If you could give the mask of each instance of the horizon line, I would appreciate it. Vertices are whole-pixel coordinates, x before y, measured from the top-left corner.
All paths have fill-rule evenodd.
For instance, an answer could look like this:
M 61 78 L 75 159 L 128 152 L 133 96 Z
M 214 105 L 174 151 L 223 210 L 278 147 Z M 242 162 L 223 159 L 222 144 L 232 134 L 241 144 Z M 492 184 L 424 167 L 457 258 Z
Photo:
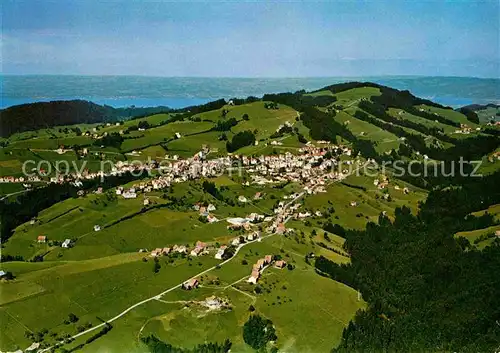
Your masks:
M 127 74 L 65 74 L 43 73 L 24 74 L 8 73 L 0 73 L 0 77 L 18 77 L 41 76 L 54 76 L 77 77 L 132 77 L 155 78 L 174 78 L 183 79 L 187 78 L 194 79 L 326 79 L 330 78 L 335 79 L 370 78 L 377 78 L 381 77 L 390 78 L 405 78 L 409 79 L 414 78 L 468 78 L 486 80 L 500 80 L 500 76 L 496 77 L 469 76 L 449 75 L 393 75 L 389 74 L 375 75 L 345 76 L 266 76 L 161 76 L 149 75 Z

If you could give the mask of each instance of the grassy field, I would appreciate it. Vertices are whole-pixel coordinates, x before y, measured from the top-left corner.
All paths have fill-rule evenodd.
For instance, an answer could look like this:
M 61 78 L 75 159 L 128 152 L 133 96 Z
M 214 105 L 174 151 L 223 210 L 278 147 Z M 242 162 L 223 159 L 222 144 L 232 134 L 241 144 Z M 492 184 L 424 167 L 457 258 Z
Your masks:
M 424 200 L 426 196 L 425 192 L 399 180 L 391 180 L 388 189 L 384 192 L 373 185 L 373 178 L 362 175 L 358 176 L 352 175 L 345 180 L 346 185 L 340 183 L 336 183 L 327 188 L 327 193 L 320 193 L 312 196 L 305 199 L 304 207 L 314 212 L 319 211 L 330 216 L 331 223 L 336 223 L 346 228 L 363 229 L 368 221 L 377 222 L 381 212 L 385 211 L 389 217 L 393 216 L 396 207 L 407 206 L 416 213 L 418 206 L 418 201 Z M 409 187 L 410 194 L 403 194 L 403 187 Z M 386 193 L 390 195 L 389 201 L 383 197 Z M 395 190 L 394 186 L 399 186 L 401 190 Z M 318 221 L 325 222 L 325 216 Z M 351 202 L 356 202 L 356 206 L 351 206 Z M 333 212 L 329 212 L 329 208 L 333 208 Z M 366 190 L 359 189 L 359 187 L 365 188 Z
M 368 99 L 373 96 L 378 96 L 382 94 L 378 88 L 370 87 L 364 87 L 360 88 L 355 88 L 334 94 L 338 101 L 333 104 L 341 105 L 345 108 L 358 103 L 362 99 Z
M 201 277 L 201 287 L 192 291 L 176 290 L 165 295 L 161 299 L 137 308 L 115 323 L 114 329 L 95 343 L 84 347 L 82 352 L 109 351 L 142 352 L 143 347 L 139 344 L 139 337 L 146 336 L 152 333 L 161 339 L 176 346 L 191 347 L 200 343 L 217 341 L 221 342 L 228 337 L 233 343 L 232 352 L 253 352 L 242 340 L 242 327 L 250 314 L 249 306 L 253 305 L 258 313 L 271 319 L 276 326 L 278 338 L 277 344 L 280 349 L 289 352 L 327 352 L 338 343 L 343 329 L 357 310 L 364 307 L 365 303 L 358 296 L 356 291 L 339 283 L 317 275 L 312 266 L 303 262 L 304 254 L 291 249 L 292 239 L 273 237 L 258 243 L 254 243 L 243 250 L 228 264 Z M 254 261 L 266 254 L 281 254 L 287 261 L 295 266 L 294 270 L 267 268 L 258 286 L 263 290 L 260 294 L 254 293 L 254 287 L 245 282 Z M 232 309 L 209 311 L 198 303 L 211 295 L 227 299 Z M 76 340 L 70 347 L 76 345 L 81 341 Z M 325 330 L 317 330 L 318 326 L 323 326 Z M 244 259 L 248 264 L 242 265 Z
M 242 187 L 238 176 L 232 177 L 225 175 L 213 180 L 220 186 L 224 186 L 223 195 L 229 199 L 244 195 L 251 199 L 258 190 L 264 194 L 263 199 L 238 206 L 230 206 L 203 195 L 199 181 L 175 185 L 170 194 L 177 197 L 188 195 L 187 203 L 205 199 L 217 205 L 215 213 L 223 221 L 213 224 L 200 223 L 197 212 L 160 208 L 137 214 L 142 207 L 142 198 L 132 200 L 116 199 L 105 194 L 69 199 L 40 212 L 35 224 L 26 223 L 18 227 L 13 236 L 4 246 L 3 252 L 28 257 L 44 254 L 44 262 L 34 263 L 6 262 L 0 267 L 5 271 L 12 271 L 16 277 L 15 281 L 1 283 L 0 316 L 2 320 L 2 350 L 28 346 L 30 342 L 24 336 L 25 331 L 37 332 L 45 328 L 51 332 L 45 339 L 49 344 L 66 334 L 76 334 L 79 325 L 97 325 L 100 319 L 109 319 L 133 303 L 158 293 L 217 263 L 212 255 L 191 260 L 162 258 L 160 271 L 156 275 L 152 270 L 152 261 L 142 262 L 143 254 L 137 252 L 139 248 L 152 248 L 183 244 L 191 246 L 198 240 L 224 243 L 241 233 L 226 230 L 224 218 L 231 216 L 244 216 L 252 212 L 270 213 L 275 203 L 284 195 L 301 190 L 292 184 L 280 189 L 269 187 Z M 263 285 L 269 286 L 270 292 L 262 294 L 254 301 L 255 293 L 244 285 L 240 289 L 203 287 L 203 292 L 186 293 L 180 290 L 170 294 L 182 298 L 186 295 L 192 295 L 194 301 L 200 293 L 207 296 L 219 293 L 228 297 L 233 305 L 233 311 L 199 317 L 179 304 L 153 303 L 137 309 L 118 321 L 112 332 L 83 350 L 93 351 L 107 347 L 119 349 L 126 347 L 144 349 L 138 344 L 137 336 L 144 323 L 143 334 L 153 332 L 171 343 L 189 347 L 210 338 L 224 340 L 227 336 L 233 340 L 235 351 L 249 351 L 241 338 L 241 328 L 248 315 L 248 306 L 253 302 L 259 312 L 275 321 L 282 339 L 278 345 L 292 351 L 313 351 L 318 341 L 320 351 L 328 351 L 339 340 L 342 329 L 356 310 L 364 305 L 362 301 L 358 302 L 356 292 L 336 282 L 319 276 L 303 261 L 305 254 L 312 252 L 326 256 L 342 264 L 350 260 L 318 245 L 303 222 L 293 221 L 290 226 L 297 229 L 295 235 L 271 238 L 261 243 L 255 243 L 240 253 L 238 258 L 206 277 L 217 275 L 224 287 L 247 276 L 254 261 L 266 253 L 280 254 L 297 267 L 294 271 L 269 269 L 264 278 Z M 36 238 L 39 234 L 47 235 L 50 240 L 76 239 L 75 247 L 69 249 L 37 243 Z M 321 340 L 313 322 L 331 322 L 330 338 Z M 327 245 L 341 250 L 342 240 L 332 235 Z M 70 312 L 80 317 L 76 324 L 63 324 Z M 311 293 L 324 293 L 313 303 L 302 303 Z M 93 231 L 93 224 L 99 224 L 105 228 L 98 232 Z M 297 327 L 299 321 L 308 322 L 307 327 Z M 150 197 L 156 205 L 166 202 Z M 125 215 L 134 215 L 131 219 L 121 220 Z M 278 303 L 277 295 L 287 298 Z M 247 265 L 241 265 L 242 258 L 247 260 Z M 292 307 L 296 314 L 288 313 Z M 115 340 L 127 336 L 128 340 Z
M 397 136 L 374 125 L 358 119 L 353 116 L 340 111 L 335 118 L 338 121 L 346 125 L 349 130 L 358 138 L 370 140 L 375 144 L 375 149 L 380 153 L 389 151 L 393 149 L 397 150 L 401 142 Z
M 207 122 L 198 122 L 196 123 L 188 121 L 171 123 L 154 128 L 151 128 L 144 131 L 138 131 L 131 135 L 132 138 L 127 139 L 122 143 L 121 148 L 122 152 L 127 152 L 135 150 L 139 150 L 150 146 L 162 143 L 174 138 L 175 133 L 180 133 L 182 137 L 187 134 L 193 134 L 209 130 L 214 124 Z

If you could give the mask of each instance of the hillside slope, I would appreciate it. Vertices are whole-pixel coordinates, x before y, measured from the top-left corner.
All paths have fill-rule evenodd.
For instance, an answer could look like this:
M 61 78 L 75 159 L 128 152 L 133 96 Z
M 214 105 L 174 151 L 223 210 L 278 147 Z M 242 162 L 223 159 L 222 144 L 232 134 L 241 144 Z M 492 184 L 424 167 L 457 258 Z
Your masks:
M 41 102 L 19 105 L 0 110 L 0 137 L 8 137 L 14 133 L 71 124 L 112 122 L 129 117 L 160 112 L 170 110 L 166 107 L 146 108 L 114 108 L 110 106 L 100 105 L 84 100 L 72 100 L 70 101 L 61 101 Z

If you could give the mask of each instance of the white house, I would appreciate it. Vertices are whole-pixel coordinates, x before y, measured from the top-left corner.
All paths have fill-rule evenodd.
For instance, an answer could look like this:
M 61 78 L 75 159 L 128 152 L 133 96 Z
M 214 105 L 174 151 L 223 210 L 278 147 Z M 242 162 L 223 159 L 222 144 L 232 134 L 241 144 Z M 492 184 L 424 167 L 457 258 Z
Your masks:
M 66 239 L 62 244 L 61 246 L 64 248 L 68 248 L 72 247 L 73 243 L 72 243 L 71 239 Z
M 96 231 L 96 232 L 101 230 L 101 229 L 100 225 L 94 225 L 94 231 Z
M 225 246 L 221 246 L 218 250 L 215 256 L 216 259 L 222 260 L 222 258 L 224 254 L 227 247 Z

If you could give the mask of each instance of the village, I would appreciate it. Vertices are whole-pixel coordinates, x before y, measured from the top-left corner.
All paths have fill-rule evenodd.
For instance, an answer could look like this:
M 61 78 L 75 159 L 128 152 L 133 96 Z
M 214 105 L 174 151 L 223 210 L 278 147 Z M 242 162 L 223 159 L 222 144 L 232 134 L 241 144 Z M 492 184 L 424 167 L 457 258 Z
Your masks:
M 147 171 L 154 169 L 162 171 L 159 175 L 148 180 L 138 182 L 129 187 L 118 186 L 114 190 L 115 195 L 124 199 L 136 199 L 139 195 L 143 195 L 142 205 L 146 208 L 150 203 L 147 193 L 164 189 L 175 183 L 180 183 L 201 178 L 208 178 L 220 175 L 225 172 L 232 173 L 234 164 L 239 166 L 251 177 L 242 186 L 273 184 L 291 182 L 300 185 L 303 191 L 298 193 L 285 194 L 272 211 L 274 216 L 261 214 L 253 212 L 243 217 L 226 218 L 228 230 L 241 230 L 248 233 L 244 236 L 239 236 L 216 249 L 212 246 L 198 241 L 191 250 L 185 245 L 162 246 L 150 251 L 152 258 L 172 253 L 187 254 L 191 256 L 200 256 L 208 254 L 212 250 L 216 251 L 215 258 L 225 261 L 229 247 L 236 247 L 247 241 L 260 241 L 263 232 L 280 235 L 294 231 L 285 227 L 285 223 L 291 218 L 302 220 L 312 216 L 321 217 L 321 212 L 298 211 L 302 204 L 294 201 L 307 194 L 325 193 L 327 184 L 344 179 L 348 174 L 348 170 L 334 171 L 340 155 L 351 156 L 352 152 L 349 147 L 333 145 L 321 140 L 322 147 L 317 147 L 310 143 L 299 150 L 300 154 L 296 155 L 290 153 L 268 156 L 253 157 L 230 155 L 221 158 L 207 159 L 208 150 L 204 149 L 191 158 L 184 160 L 178 160 L 163 167 L 153 163 L 139 166 Z M 201 220 L 207 223 L 214 223 L 222 221 L 213 214 L 217 207 L 213 204 L 194 203 L 191 210 L 197 211 Z M 96 178 L 100 176 L 97 172 L 83 175 L 74 174 L 58 180 L 58 183 L 69 182 L 78 187 L 82 186 L 82 178 Z M 133 171 L 140 167 L 119 162 L 114 165 L 110 175 Z M 67 239 L 63 242 L 50 242 L 53 245 L 69 248 L 75 246 L 76 239 Z M 241 194 L 236 201 L 243 204 L 252 201 Z M 44 244 L 49 240 L 46 235 L 39 235 L 36 241 Z M 263 196 L 261 192 L 256 192 L 253 201 L 260 200 Z M 101 231 L 102 226 L 96 223 L 93 228 L 94 233 Z M 101 194 L 105 191 L 99 186 L 93 193 Z M 84 196 L 87 192 L 79 189 L 78 196 Z M 348 160 L 346 164 L 354 164 L 355 160 Z M 380 187 L 389 181 L 381 181 Z M 148 249 L 140 249 L 142 253 Z M 31 223 L 36 223 L 34 218 Z

